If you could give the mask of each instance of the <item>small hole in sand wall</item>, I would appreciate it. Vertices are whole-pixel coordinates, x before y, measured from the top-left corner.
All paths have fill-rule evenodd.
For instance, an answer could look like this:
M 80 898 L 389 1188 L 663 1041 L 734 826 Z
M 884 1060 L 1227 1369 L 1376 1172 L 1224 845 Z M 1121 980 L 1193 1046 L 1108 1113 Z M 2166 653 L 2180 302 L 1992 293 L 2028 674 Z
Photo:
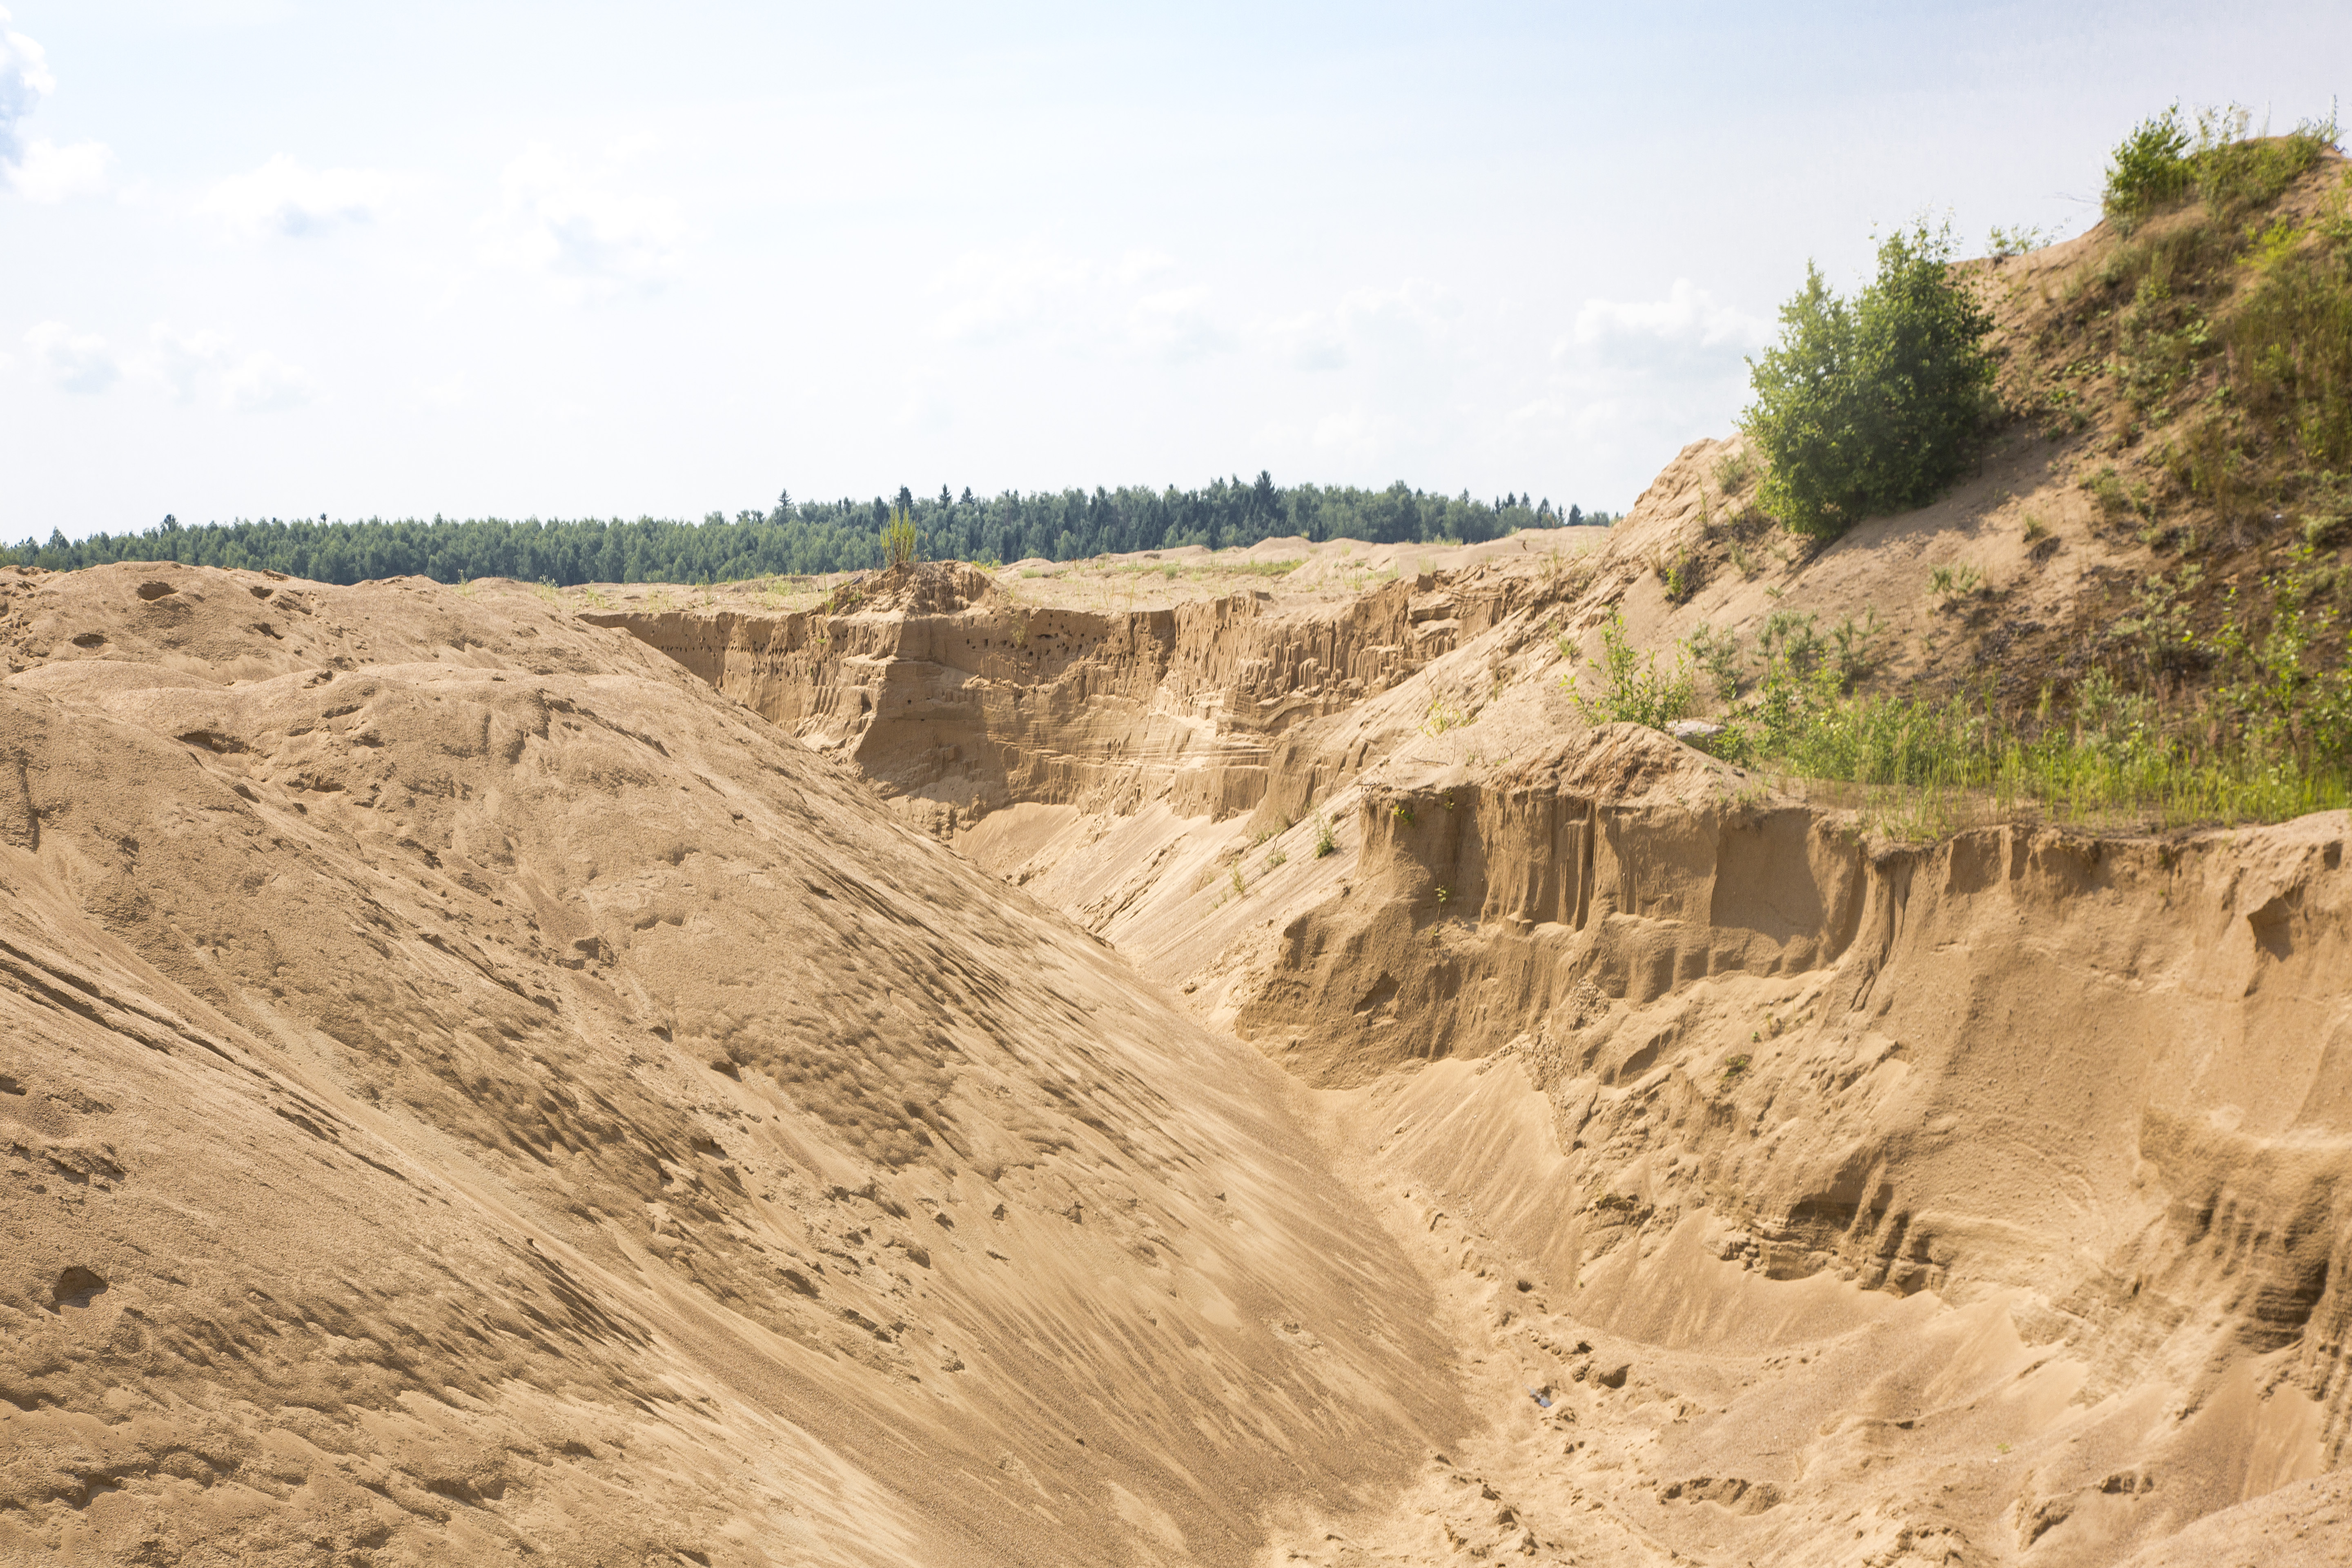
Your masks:
M 81 1266 L 70 1266 L 61 1272 L 53 1288 L 53 1310 L 61 1310 L 66 1307 L 88 1308 L 95 1295 L 109 1289 L 108 1282 L 95 1272 Z

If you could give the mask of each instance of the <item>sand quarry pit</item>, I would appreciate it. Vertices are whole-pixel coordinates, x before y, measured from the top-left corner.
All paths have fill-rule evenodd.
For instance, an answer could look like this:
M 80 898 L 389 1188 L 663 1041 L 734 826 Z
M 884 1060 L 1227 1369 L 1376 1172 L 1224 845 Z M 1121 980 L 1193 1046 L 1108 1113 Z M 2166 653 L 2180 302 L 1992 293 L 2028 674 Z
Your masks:
M 0 1558 L 6 1563 L 746 1564 L 2312 1563 L 2352 1562 L 2352 984 L 2345 816 L 2158 837 L 1991 821 L 1917 844 L 1861 834 L 1837 808 L 1626 725 L 1589 730 L 1562 710 L 1559 663 L 1606 607 L 1673 629 L 1637 562 L 1688 510 L 1672 469 L 1625 524 L 1423 561 L 1301 544 L 1298 568 L 1202 560 L 915 569 L 807 592 L 315 583 L 156 563 L 0 577 Z M 1812 569 L 1846 595 L 1870 593 L 1864 542 Z

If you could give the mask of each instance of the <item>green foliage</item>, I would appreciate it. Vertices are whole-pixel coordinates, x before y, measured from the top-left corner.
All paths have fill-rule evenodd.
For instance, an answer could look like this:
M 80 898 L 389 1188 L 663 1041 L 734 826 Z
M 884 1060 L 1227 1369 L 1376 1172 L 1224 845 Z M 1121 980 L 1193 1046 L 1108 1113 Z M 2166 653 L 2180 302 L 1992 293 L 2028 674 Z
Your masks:
M 1442 693 L 1432 698 L 1420 728 L 1423 734 L 1433 737 L 1471 721 L 1464 710 Z
M 2345 191 L 2339 187 L 2305 243 L 2256 242 L 2257 277 L 2231 316 L 2227 334 L 2231 378 L 2247 412 L 2290 440 L 2314 467 L 2338 468 L 2352 465 L 2352 224 L 2342 217 Z
M 2105 667 L 2093 667 L 2075 686 L 2072 713 L 2060 717 L 2050 696 L 2034 714 L 2006 714 L 1987 691 L 1961 700 L 1856 694 L 1832 659 L 1802 670 L 1786 657 L 1770 660 L 1754 698 L 1704 745 L 1719 756 L 1801 776 L 1864 786 L 1890 831 L 1941 833 L 1971 812 L 1989 820 L 2031 806 L 2056 818 L 2173 825 L 2207 821 L 2277 820 L 2352 803 L 2352 642 L 2324 589 L 2326 569 L 2305 545 L 2242 600 L 2231 594 L 2217 630 L 2202 638 L 2189 630 L 2179 599 L 2193 584 L 2150 584 L 2126 638 L 2151 664 L 2210 661 L 2217 673 L 2210 699 L 2171 711 L 2149 692 L 2129 690 Z
M 192 527 L 168 517 L 156 528 L 67 541 L 61 531 L 0 548 L 0 563 L 63 570 L 121 561 L 171 560 L 192 565 L 273 570 L 337 584 L 413 574 L 449 584 L 488 575 L 569 586 L 585 583 L 726 582 L 872 569 L 887 563 L 882 534 L 895 510 L 911 519 L 934 558 L 1008 563 L 1034 557 L 1059 560 L 1197 545 L 1219 550 L 1295 534 L 1318 542 L 1349 536 L 1378 543 L 1488 541 L 1528 528 L 1607 524 L 1612 515 L 1512 494 L 1491 501 L 1429 493 L 1397 483 L 1381 491 L 1350 487 L 1277 486 L 1263 472 L 1255 482 L 1221 479 L 1197 489 L 1137 488 L 954 497 L 919 498 L 902 487 L 895 500 L 795 501 L 786 493 L 772 510 L 709 514 L 702 521 L 640 520 L 245 520 Z
M 1768 615 L 1758 634 L 1757 661 L 1760 670 L 1767 674 L 1782 666 L 1799 674 L 1810 673 L 1821 664 L 1826 646 L 1815 628 L 1815 616 L 1789 610 L 1776 610 Z
M 2269 272 L 2299 247 L 2304 238 L 2304 230 L 2290 216 L 2281 215 L 2265 226 L 2250 226 L 2247 236 L 2247 247 L 2241 258 L 2242 264 L 2259 272 Z
M 2114 467 L 2110 465 L 2102 467 L 2082 481 L 2082 487 L 2091 494 L 2105 516 L 2113 518 L 2134 512 L 2145 514 L 2150 508 L 2150 493 L 2145 482 L 2126 483 Z
M 1414 812 L 1409 804 L 1403 801 L 1397 801 L 1391 805 L 1391 813 L 1393 820 L 1403 826 L 1410 827 L 1415 824 L 1416 819 Z
M 1680 605 L 1686 602 L 1701 584 L 1697 564 L 1687 551 L 1678 546 L 1671 556 L 1661 555 L 1653 562 L 1654 570 L 1661 582 L 1668 604 Z
M 2204 578 L 2202 566 L 2187 563 L 2171 577 L 2159 573 L 2146 579 L 2137 594 L 2134 612 L 2117 620 L 2110 629 L 2109 638 L 2131 650 L 2137 662 L 2151 676 L 2186 669 L 2206 662 L 2207 656 L 2191 626 L 2189 610 Z
M 2223 620 L 2210 643 L 2221 666 L 2215 696 L 2222 710 L 2232 715 L 2246 747 L 2261 755 L 2310 760 L 2340 771 L 2352 763 L 2352 640 L 2347 640 L 2345 662 L 2332 670 L 2319 668 L 2312 656 L 2320 637 L 2315 589 L 2320 570 L 2315 551 L 2306 543 L 2292 551 L 2286 567 L 2263 578 L 2267 605 L 2241 606 L 2239 587 L 2229 589 Z
M 2284 136 L 2249 135 L 2252 113 L 2240 106 L 2200 111 L 2197 145 L 2189 156 L 2195 190 L 2214 216 L 2226 218 L 2251 208 L 2268 206 L 2295 180 L 2316 163 L 2337 137 L 2333 113 L 2324 121 L 2304 121 Z
M 1315 858 L 1321 858 L 1333 853 L 1337 850 L 1336 837 L 1332 826 L 1324 813 L 1318 811 L 1314 819 L 1316 830 L 1314 845 Z
M 2043 247 L 2053 242 L 2055 237 L 2036 226 L 2022 226 L 2012 227 L 1995 226 L 1990 229 L 1987 252 L 1997 258 L 2021 256 Z
M 894 508 L 878 533 L 883 566 L 890 568 L 911 564 L 919 558 L 919 532 L 910 513 L 903 508 Z
M 1685 641 L 1693 661 L 1713 679 L 1718 700 L 1727 702 L 1737 700 L 1742 689 L 1738 639 L 1736 632 L 1717 632 L 1706 623 L 1701 623 Z
M 1620 612 L 1614 612 L 1602 629 L 1603 656 L 1589 667 L 1601 677 L 1605 689 L 1596 694 L 1587 694 L 1574 672 L 1562 679 L 1570 700 L 1587 723 L 1632 722 L 1663 730 L 1675 720 L 1689 715 L 1696 700 L 1696 681 L 1688 646 L 1677 647 L 1673 671 L 1660 673 L 1656 651 L 1643 657 L 1633 648 Z
M 2239 105 L 2200 110 L 2193 137 L 2178 104 L 2141 124 L 2115 150 L 2106 178 L 2102 211 L 2121 234 L 2129 235 L 2147 219 L 2196 195 L 2215 216 L 2225 217 L 2273 202 L 2299 176 L 2315 164 L 2337 138 L 2336 118 L 2303 121 L 2284 136 L 2250 135 L 2252 113 Z
M 1884 631 L 1874 606 L 1865 606 L 1864 617 L 1859 623 L 1848 615 L 1832 632 L 1832 658 L 1841 679 L 1850 688 L 1866 679 L 1877 668 L 1877 643 Z
M 2158 115 L 2140 123 L 2115 150 L 2106 174 L 2102 207 L 2105 217 L 2126 234 L 2147 216 L 2182 198 L 2189 188 L 2192 172 L 2187 154 L 2190 137 L 2177 102 Z
M 1810 268 L 1806 286 L 1781 309 L 1781 338 L 1751 364 L 1754 398 L 1743 424 L 1768 465 L 1758 503 L 1793 529 L 1819 537 L 1834 537 L 1867 516 L 1923 503 L 1956 477 L 1969 440 L 1988 414 L 1994 366 L 1982 342 L 1992 325 L 1990 315 L 1951 273 L 1949 226 L 1932 231 L 1922 223 L 1881 242 L 1878 277 L 1850 301 L 1836 296 L 1817 268 Z
M 1929 576 L 1929 593 L 1938 599 L 1969 598 L 1986 585 L 1982 572 L 1971 563 L 1939 565 L 1932 568 Z

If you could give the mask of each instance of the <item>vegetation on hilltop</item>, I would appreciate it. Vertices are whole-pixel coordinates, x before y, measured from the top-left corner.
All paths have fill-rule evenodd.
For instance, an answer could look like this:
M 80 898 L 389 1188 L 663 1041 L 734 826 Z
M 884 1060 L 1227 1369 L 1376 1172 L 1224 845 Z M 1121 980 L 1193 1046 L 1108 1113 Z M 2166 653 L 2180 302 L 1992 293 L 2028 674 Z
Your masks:
M 1849 620 L 1829 632 L 1790 605 L 1772 612 L 1750 640 L 1702 626 L 1673 653 L 1673 672 L 1634 662 L 1620 634 L 1590 672 L 1579 701 L 1595 716 L 1662 723 L 1702 706 L 1701 677 L 1713 686 L 1721 732 L 1701 742 L 1720 754 L 1792 776 L 1857 784 L 1913 828 L 2020 809 L 2121 825 L 2272 819 L 2352 802 L 2352 185 L 2331 121 L 2256 136 L 2243 110 L 2209 110 L 2186 121 L 2176 107 L 2137 126 L 2109 158 L 2102 225 L 2060 252 L 1997 234 L 1993 258 L 1954 264 L 1942 237 L 1916 227 L 1882 247 L 1880 279 L 1853 302 L 1836 300 L 1815 273 L 1783 313 L 1782 340 L 1757 363 L 1748 452 L 1726 462 L 1698 533 L 1654 563 L 1670 603 L 1686 600 L 1722 566 L 1754 575 L 1776 522 L 1821 542 L 1870 515 L 1921 503 L 1959 477 L 1980 437 L 2046 438 L 2046 474 L 2081 486 L 2096 544 L 2066 620 L 2043 626 L 1974 567 L 1941 567 L 1927 584 L 1959 658 L 1927 658 L 1898 686 L 1882 630 Z M 2063 547 L 2040 517 L 2023 522 L 2029 573 Z M 1866 348 L 1868 310 L 1909 325 L 1877 333 L 1911 353 Z M 1785 541 L 1774 553 L 1800 564 L 1820 543 Z
M 1059 560 L 1197 545 L 1214 549 L 1250 545 L 1268 537 L 1357 538 L 1374 543 L 1477 542 L 1533 527 L 1605 525 L 1612 517 L 1513 494 L 1490 501 L 1431 494 L 1397 483 L 1383 490 L 1307 484 L 1281 488 L 1264 471 L 1254 483 L 1221 479 L 1198 490 L 1140 488 L 957 497 L 917 498 L 903 487 L 895 500 L 793 501 L 786 493 L 771 510 L 709 514 L 700 524 L 656 519 L 558 521 L 485 520 L 249 521 L 187 528 L 170 517 L 153 530 L 0 547 L 0 562 L 60 571 L 124 560 L 176 560 L 189 564 L 270 570 L 338 584 L 411 574 L 450 583 L 492 575 L 569 585 L 592 582 L 717 582 L 875 568 L 886 564 L 885 531 L 896 510 L 918 531 L 925 555 L 996 563 L 1034 557 Z
M 1781 340 L 1751 363 L 1755 400 L 1742 419 L 1747 433 L 1767 464 L 1759 504 L 1790 528 L 1817 537 L 1834 537 L 1864 518 L 1928 501 L 1958 474 L 1971 439 L 1991 411 L 1992 363 L 1983 345 L 1993 319 L 1950 267 L 1950 233 L 1919 225 L 1889 236 L 1878 247 L 1878 277 L 1850 301 L 1836 295 L 1811 265 L 1806 284 L 1781 310 Z

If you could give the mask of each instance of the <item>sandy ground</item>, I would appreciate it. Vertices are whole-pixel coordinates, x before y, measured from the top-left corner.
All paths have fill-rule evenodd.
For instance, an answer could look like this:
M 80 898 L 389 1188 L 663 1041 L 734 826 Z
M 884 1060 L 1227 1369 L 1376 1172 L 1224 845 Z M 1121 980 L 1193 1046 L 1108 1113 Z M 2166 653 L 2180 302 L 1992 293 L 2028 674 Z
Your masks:
M 530 593 L 400 583 L 335 591 L 251 574 L 135 567 L 5 581 L 13 674 L 0 689 L 0 1013 L 5 1344 L 0 1354 L 0 1556 L 13 1562 L 1243 1562 L 1276 1503 L 1379 1494 L 1465 1420 L 1415 1274 L 1301 1131 L 1277 1071 L 1196 1026 L 1092 939 L 896 821 L 866 787 L 622 635 L 583 626 Z
M 88 1563 L 2053 1563 L 2339 1561 L 2347 1386 L 2352 914 L 2342 814 L 2246 833 L 2126 841 L 2007 826 L 1906 847 L 1641 730 L 1572 723 L 1559 692 L 1577 617 L 1649 581 L 1633 534 L 1586 555 L 1525 534 L 1458 562 L 1367 561 L 1333 545 L 1281 575 L 1185 560 L 979 582 L 933 571 L 831 616 L 643 598 L 632 611 L 505 584 L 321 585 L 163 565 L 0 574 L 0 1559 Z

